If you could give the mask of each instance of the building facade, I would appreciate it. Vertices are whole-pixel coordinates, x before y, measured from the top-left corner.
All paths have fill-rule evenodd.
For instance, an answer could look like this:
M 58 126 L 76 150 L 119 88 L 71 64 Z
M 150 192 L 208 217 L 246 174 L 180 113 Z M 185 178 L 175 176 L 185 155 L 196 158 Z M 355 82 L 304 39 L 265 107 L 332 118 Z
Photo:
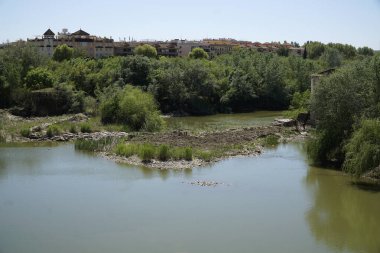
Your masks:
M 50 28 L 42 36 L 27 40 L 27 43 L 38 48 L 39 52 L 50 57 L 52 57 L 56 47 L 60 45 L 65 44 L 72 48 L 83 52 L 87 57 L 94 58 L 100 58 L 114 56 L 123 56 L 132 55 L 136 47 L 140 45 L 148 44 L 155 47 L 159 56 L 172 57 L 186 57 L 193 49 L 198 47 L 203 49 L 209 54 L 210 59 L 220 55 L 229 53 L 235 48 L 250 48 L 262 52 L 276 52 L 279 48 L 284 47 L 288 49 L 289 55 L 302 56 L 304 52 L 304 48 L 296 47 L 293 43 L 291 44 L 285 42 L 281 44 L 276 42 L 266 43 L 243 41 L 239 41 L 232 39 L 205 39 L 201 41 L 174 40 L 168 41 L 123 41 L 115 42 L 112 38 L 100 37 L 92 35 L 80 29 L 73 33 L 69 33 L 67 29 L 64 29 L 56 35 Z
M 73 33 L 68 33 L 67 29 L 63 29 L 62 32 L 57 35 L 49 28 L 40 38 L 30 39 L 27 40 L 28 44 L 30 44 L 38 48 L 39 52 L 50 57 L 52 57 L 55 49 L 57 46 L 65 44 L 70 47 L 78 50 L 83 52 L 87 57 L 96 58 L 106 57 L 115 55 L 114 50 L 114 43 L 113 39 L 109 38 L 102 38 L 95 36 L 89 34 L 81 29 Z

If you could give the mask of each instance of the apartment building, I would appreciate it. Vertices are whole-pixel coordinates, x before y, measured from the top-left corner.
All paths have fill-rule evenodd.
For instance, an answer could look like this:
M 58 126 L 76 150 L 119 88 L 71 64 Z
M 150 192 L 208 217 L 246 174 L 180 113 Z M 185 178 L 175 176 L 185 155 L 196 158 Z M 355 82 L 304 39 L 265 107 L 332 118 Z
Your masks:
M 33 46 L 37 47 L 40 53 L 52 57 L 53 54 L 56 47 L 60 45 L 65 44 L 72 48 L 79 50 L 85 53 L 86 56 L 93 58 L 98 58 L 111 56 L 115 55 L 114 52 L 114 43 L 113 39 L 109 38 L 103 38 L 92 35 L 86 32 L 81 29 L 73 33 L 69 33 L 67 29 L 63 29 L 62 32 L 57 35 L 49 28 L 41 37 L 37 37 L 33 39 L 28 39 L 27 42 Z
M 41 53 L 50 57 L 53 55 L 55 48 L 59 45 L 66 44 L 70 47 L 84 52 L 86 56 L 93 58 L 99 58 L 113 56 L 123 56 L 132 55 L 136 47 L 140 45 L 148 44 L 155 47 L 159 56 L 174 57 L 186 57 L 193 49 L 198 47 L 204 49 L 209 55 L 212 58 L 231 52 L 235 48 L 251 48 L 261 52 L 275 52 L 282 47 L 286 47 L 289 51 L 289 55 L 302 56 L 304 52 L 304 48 L 296 47 L 292 44 L 287 43 L 269 42 L 264 43 L 245 41 L 238 41 L 234 39 L 205 39 L 201 41 L 174 40 L 168 41 L 122 41 L 116 42 L 111 38 L 93 36 L 81 29 L 73 33 L 69 33 L 66 28 L 56 34 L 49 28 L 42 36 L 27 40 L 28 43 L 38 48 Z

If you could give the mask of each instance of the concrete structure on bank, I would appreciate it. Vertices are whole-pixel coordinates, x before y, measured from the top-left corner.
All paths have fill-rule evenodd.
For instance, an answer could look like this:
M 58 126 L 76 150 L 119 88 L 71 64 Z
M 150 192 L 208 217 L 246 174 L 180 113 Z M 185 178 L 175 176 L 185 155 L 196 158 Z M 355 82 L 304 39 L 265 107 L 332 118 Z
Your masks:
M 159 56 L 174 57 L 183 57 L 188 56 L 192 49 L 199 47 L 205 50 L 211 58 L 231 52 L 235 48 L 251 48 L 261 52 L 276 52 L 279 48 L 284 47 L 288 49 L 290 55 L 302 56 L 304 52 L 304 48 L 296 47 L 295 44 L 283 43 L 283 44 L 275 42 L 269 43 L 264 43 L 245 41 L 240 41 L 232 39 L 206 39 L 199 41 L 176 40 L 166 41 L 123 41 L 115 42 L 112 38 L 100 37 L 92 35 L 80 29 L 73 33 L 69 33 L 67 29 L 64 29 L 56 35 L 50 28 L 42 36 L 27 40 L 27 43 L 38 48 L 39 52 L 50 57 L 53 55 L 55 48 L 59 45 L 66 44 L 70 47 L 83 51 L 88 57 L 95 58 L 99 58 L 113 56 L 125 56 L 133 54 L 135 48 L 140 45 L 147 44 L 151 45 L 155 47 Z

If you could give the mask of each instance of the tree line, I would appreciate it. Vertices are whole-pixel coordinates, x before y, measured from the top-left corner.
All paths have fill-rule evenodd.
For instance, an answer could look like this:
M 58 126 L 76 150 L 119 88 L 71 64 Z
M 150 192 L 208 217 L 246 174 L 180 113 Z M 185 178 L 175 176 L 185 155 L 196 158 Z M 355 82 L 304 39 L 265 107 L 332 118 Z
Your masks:
M 116 98 L 114 94 L 125 94 L 133 92 L 149 93 L 140 98 L 150 101 L 146 107 L 152 110 L 151 103 L 155 104 L 155 108 L 164 114 L 183 115 L 204 115 L 222 112 L 244 112 L 258 110 L 281 110 L 289 108 L 307 110 L 310 94 L 310 75 L 326 68 L 344 66 L 354 61 L 362 62 L 373 55 L 373 50 L 368 48 L 357 49 L 349 45 L 337 44 L 324 44 L 317 42 L 307 42 L 304 57 L 288 56 L 281 51 L 277 53 L 268 53 L 258 52 L 254 49 L 236 48 L 231 53 L 208 59 L 208 55 L 203 49 L 195 48 L 188 57 L 180 58 L 158 57 L 154 47 L 147 45 L 137 47 L 133 56 L 113 57 L 98 59 L 85 58 L 80 52 L 63 45 L 56 47 L 52 60 L 37 53 L 36 49 L 23 44 L 13 44 L 0 50 L 0 108 L 10 108 L 13 113 L 28 116 L 83 112 L 95 114 L 110 112 L 104 105 L 114 106 L 114 110 L 120 110 L 120 106 L 105 101 L 123 101 L 121 97 Z M 104 122 L 109 122 L 110 118 L 104 117 Z

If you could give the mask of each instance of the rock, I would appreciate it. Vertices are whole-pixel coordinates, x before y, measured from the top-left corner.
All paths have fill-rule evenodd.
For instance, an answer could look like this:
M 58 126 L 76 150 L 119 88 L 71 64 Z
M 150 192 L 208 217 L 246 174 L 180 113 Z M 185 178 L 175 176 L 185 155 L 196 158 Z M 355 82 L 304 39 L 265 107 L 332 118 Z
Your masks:
M 296 126 L 296 120 L 292 119 L 275 119 L 275 122 L 274 120 L 273 125 L 277 126 L 281 126 L 288 127 Z
M 80 122 L 87 121 L 88 119 L 88 118 L 85 114 L 81 113 L 77 113 L 79 114 L 76 114 L 64 120 L 65 121 L 76 122 Z
M 373 179 L 380 180 L 380 165 L 374 169 L 369 171 L 362 176 Z
M 218 182 L 212 181 L 203 181 L 198 180 L 191 182 L 188 184 L 202 186 L 202 187 L 206 186 L 209 187 L 213 187 L 221 184 L 223 184 Z

